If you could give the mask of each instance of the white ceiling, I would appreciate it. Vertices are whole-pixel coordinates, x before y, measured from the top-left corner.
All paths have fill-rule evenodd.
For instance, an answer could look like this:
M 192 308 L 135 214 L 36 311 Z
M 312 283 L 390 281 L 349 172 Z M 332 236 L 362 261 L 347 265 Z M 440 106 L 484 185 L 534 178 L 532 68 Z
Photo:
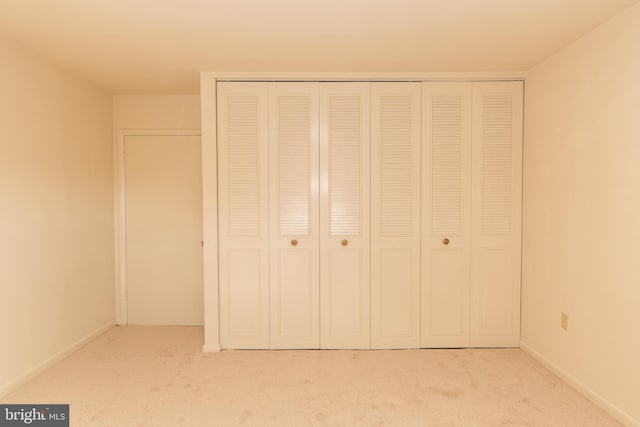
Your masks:
M 524 71 L 638 0 L 269 0 L 0 0 L 0 32 L 115 93 L 199 93 L 199 71 L 367 71 L 371 72 L 486 71 Z

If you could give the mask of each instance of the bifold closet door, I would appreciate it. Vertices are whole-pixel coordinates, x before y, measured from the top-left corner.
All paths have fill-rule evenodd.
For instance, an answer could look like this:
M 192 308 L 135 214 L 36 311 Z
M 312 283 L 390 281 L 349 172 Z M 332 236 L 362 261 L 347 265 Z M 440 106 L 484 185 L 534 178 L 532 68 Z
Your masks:
M 422 83 L 423 99 L 422 206 L 422 243 L 421 346 L 432 348 L 468 347 L 469 343 L 470 254 L 471 160 L 471 109 L 472 83 Z
M 474 347 L 491 346 L 504 347 L 519 346 L 520 333 L 521 214 L 522 192 L 522 139 L 523 87 L 522 82 L 496 82 L 492 83 L 474 83 L 473 98 L 472 198 L 471 275 L 471 320 L 470 345 Z
M 270 348 L 278 349 L 319 348 L 319 133 L 319 83 L 269 83 L 269 149 L 270 263 Z
M 370 83 L 358 83 L 321 83 L 320 90 L 320 241 L 321 348 L 370 349 L 370 196 Z
M 268 83 L 239 83 L 217 83 L 218 114 L 219 239 L 220 311 L 220 339 L 222 348 L 252 349 L 269 347 L 269 238 L 268 215 Z
M 372 140 L 371 247 L 372 254 L 371 323 L 371 348 L 418 348 L 420 343 L 420 151 L 421 113 L 421 83 L 399 83 L 371 83 L 371 102 Z

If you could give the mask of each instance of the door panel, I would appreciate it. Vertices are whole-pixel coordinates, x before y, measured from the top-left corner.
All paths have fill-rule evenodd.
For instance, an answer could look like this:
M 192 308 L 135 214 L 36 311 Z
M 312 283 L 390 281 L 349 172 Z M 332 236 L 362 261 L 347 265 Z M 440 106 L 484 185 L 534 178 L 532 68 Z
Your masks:
M 424 292 L 428 295 L 423 295 L 423 299 L 430 302 L 429 306 L 423 308 L 423 324 L 428 325 L 428 329 L 424 330 L 434 342 L 441 337 L 460 337 L 461 341 L 446 340 L 448 344 L 440 345 L 448 347 L 462 347 L 468 344 L 468 287 L 467 276 L 469 262 L 468 251 L 461 248 L 452 248 L 448 250 L 431 250 L 429 256 L 429 265 L 424 266 L 430 273 L 431 284 Z M 439 346 L 428 341 L 423 343 L 423 347 L 437 347 Z
M 226 252 L 227 264 L 221 267 L 225 272 L 225 276 L 228 280 L 225 287 L 224 300 L 225 310 L 222 324 L 225 331 L 222 348 L 261 348 L 260 338 L 265 339 L 263 332 L 266 324 L 262 315 L 264 311 L 262 289 L 264 285 L 261 275 L 263 261 L 260 249 L 233 249 L 229 248 Z
M 371 242 L 373 272 L 372 278 L 371 311 L 372 332 L 371 341 L 372 348 L 417 348 L 420 344 L 420 146 L 421 91 L 419 83 L 372 83 L 372 176 L 372 202 L 371 206 L 372 234 Z
M 477 326 L 479 335 L 484 336 L 507 336 L 513 334 L 513 299 L 514 287 L 512 283 L 512 276 L 513 264 L 511 248 L 498 248 L 494 249 L 484 248 L 478 255 L 478 277 L 475 278 L 479 292 L 479 311 L 478 309 L 479 321 Z
M 279 249 L 275 258 L 279 261 L 277 275 L 279 280 L 274 283 L 274 291 L 276 295 L 274 326 L 276 336 L 282 339 L 289 338 L 293 349 L 295 346 L 294 339 L 304 342 L 309 342 L 317 337 L 317 322 L 314 316 L 317 288 L 317 278 L 312 276 L 316 251 L 314 247 L 308 248 L 298 247 L 291 249 Z M 311 348 L 313 344 L 307 344 L 306 348 Z
M 414 332 L 415 328 L 414 315 L 411 310 L 413 303 L 415 278 L 412 249 L 380 249 L 377 253 L 380 261 L 378 268 L 378 275 L 381 285 L 379 290 L 381 303 L 379 316 L 380 336 L 393 340 L 412 340 L 409 345 L 413 346 Z
M 219 215 L 220 339 L 222 349 L 257 349 L 269 347 L 269 256 L 268 203 L 268 83 L 218 83 L 218 131 Z
M 321 340 L 322 348 L 369 348 L 369 303 L 368 298 L 363 297 L 367 290 L 363 279 L 365 255 L 361 249 L 341 249 L 327 249 L 323 270 L 327 274 L 322 279 L 322 320 L 322 335 Z
M 520 277 L 522 178 L 522 107 L 523 87 L 521 82 L 502 82 L 498 83 L 474 83 L 473 98 L 473 126 L 474 138 L 473 155 L 471 295 L 471 346 L 485 346 L 518 347 L 520 337 Z
M 471 166 L 471 101 L 472 83 L 448 83 L 423 83 L 422 88 L 423 95 L 422 210 L 423 225 L 422 230 L 422 303 L 421 346 L 434 348 L 441 347 L 465 347 L 469 345 L 470 242 Z
M 270 348 L 319 348 L 319 206 L 318 99 L 318 83 L 269 83 L 269 169 L 270 239 L 271 266 L 270 271 Z
M 321 238 L 320 242 L 321 290 L 321 348 L 370 348 L 370 240 L 369 236 L 370 220 L 369 206 L 370 160 L 370 83 L 323 83 L 320 87 L 320 221 Z
M 200 136 L 159 135 L 155 136 L 125 136 L 125 210 L 126 232 L 126 272 L 128 323 L 134 325 L 203 325 L 203 315 L 202 249 L 200 243 L 202 239 L 201 153 Z

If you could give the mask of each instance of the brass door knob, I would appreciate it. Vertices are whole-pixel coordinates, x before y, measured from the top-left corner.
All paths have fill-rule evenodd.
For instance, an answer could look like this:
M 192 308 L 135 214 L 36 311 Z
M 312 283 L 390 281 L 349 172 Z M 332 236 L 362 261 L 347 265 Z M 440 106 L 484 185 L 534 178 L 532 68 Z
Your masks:
M 443 244 L 448 245 L 450 242 L 448 238 L 444 238 L 443 240 Z
M 296 239 L 292 239 L 294 240 L 291 240 L 291 245 L 295 247 L 295 245 L 296 247 L 298 243 Z
M 341 242 L 342 246 L 347 246 L 348 244 L 348 240 L 344 239 Z

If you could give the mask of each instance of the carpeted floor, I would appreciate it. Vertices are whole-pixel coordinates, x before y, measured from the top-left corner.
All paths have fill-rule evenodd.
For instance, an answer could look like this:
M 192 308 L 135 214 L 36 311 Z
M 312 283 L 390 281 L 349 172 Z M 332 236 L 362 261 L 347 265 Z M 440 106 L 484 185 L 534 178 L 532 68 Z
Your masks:
M 333 351 L 226 351 L 215 354 L 201 352 L 203 328 L 189 327 L 115 327 L 10 395 L 0 399 L 1 403 L 70 403 L 72 427 L 109 426 L 314 426 L 620 426 L 615 420 L 518 349 L 455 350 Z

